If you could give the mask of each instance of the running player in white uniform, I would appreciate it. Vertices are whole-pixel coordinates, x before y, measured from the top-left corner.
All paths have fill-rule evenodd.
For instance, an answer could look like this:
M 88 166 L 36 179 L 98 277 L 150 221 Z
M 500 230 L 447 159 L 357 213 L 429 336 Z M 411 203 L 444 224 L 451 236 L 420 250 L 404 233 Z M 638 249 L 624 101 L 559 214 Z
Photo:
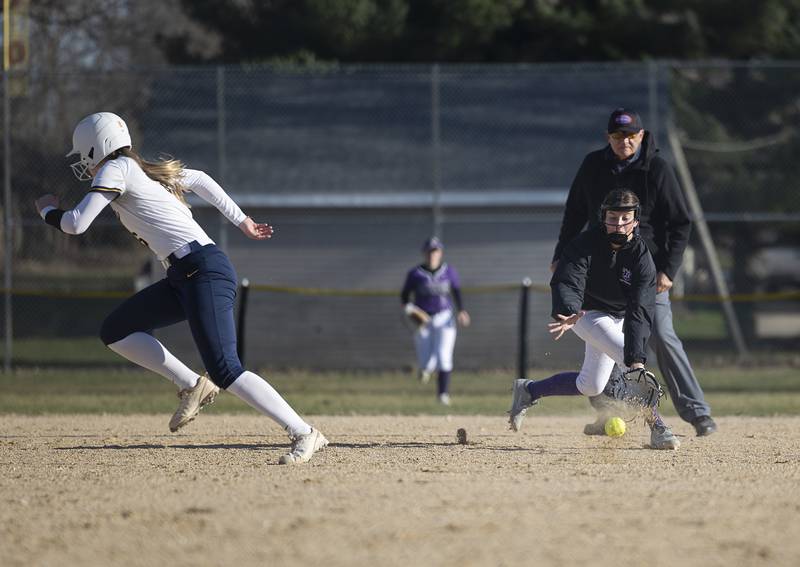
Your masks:
M 128 298 L 103 323 L 100 336 L 108 347 L 125 358 L 172 381 L 179 389 L 180 404 L 170 423 L 170 429 L 175 432 L 195 418 L 203 406 L 213 401 L 220 388 L 226 389 L 278 423 L 288 434 L 292 442 L 291 451 L 280 458 L 282 464 L 304 462 L 328 443 L 322 434 L 303 420 L 267 382 L 253 372 L 244 370 L 238 358 L 233 310 L 236 296 L 237 276 L 227 257 L 195 221 L 184 199 L 184 193 L 191 191 L 214 206 L 250 239 L 263 240 L 272 237 L 273 227 L 255 222 L 242 212 L 219 185 L 202 171 L 187 169 L 177 160 L 145 161 L 134 152 L 127 125 L 119 116 L 105 111 L 85 117 L 74 129 L 72 154 L 79 154 L 80 160 L 71 166 L 80 180 L 92 180 L 91 190 L 73 210 L 60 210 L 57 196 L 47 194 L 36 200 L 37 210 L 47 223 L 68 234 L 80 234 L 86 231 L 101 211 L 109 204 L 124 227 L 151 250 L 167 269 L 167 277 Z M 202 375 L 190 369 L 174 356 L 152 335 L 152 331 L 187 319 L 207 373 Z

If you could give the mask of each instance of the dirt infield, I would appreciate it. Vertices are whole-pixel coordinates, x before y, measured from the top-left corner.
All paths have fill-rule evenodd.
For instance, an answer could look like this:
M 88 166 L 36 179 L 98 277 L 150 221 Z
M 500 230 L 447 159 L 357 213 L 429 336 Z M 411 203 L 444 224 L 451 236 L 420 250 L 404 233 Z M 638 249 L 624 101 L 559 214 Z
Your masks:
M 6 566 L 57 565 L 300 565 L 307 566 L 410 565 L 664 565 L 800 565 L 800 418 L 719 418 L 720 433 L 697 439 L 688 424 L 675 424 L 684 446 L 676 453 L 648 450 L 646 433 L 638 426 L 618 440 L 582 436 L 583 418 L 529 417 L 521 434 L 507 432 L 503 417 L 318 417 L 313 420 L 333 443 L 309 465 L 290 467 L 275 465 L 287 441 L 268 420 L 254 416 L 205 415 L 177 436 L 167 433 L 168 416 L 67 416 L 35 417 L 0 415 L 0 563 Z M 456 429 L 466 428 L 468 444 L 456 444 Z

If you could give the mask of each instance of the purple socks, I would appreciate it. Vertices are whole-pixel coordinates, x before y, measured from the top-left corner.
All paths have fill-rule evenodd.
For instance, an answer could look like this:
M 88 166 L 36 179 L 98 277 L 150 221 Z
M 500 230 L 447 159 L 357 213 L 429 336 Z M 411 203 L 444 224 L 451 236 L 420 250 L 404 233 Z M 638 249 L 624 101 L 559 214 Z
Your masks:
M 438 394 L 443 394 L 448 393 L 450 380 L 451 371 L 438 371 Z
M 578 372 L 562 372 L 540 381 L 535 381 L 528 384 L 527 389 L 534 400 L 544 397 L 553 396 L 567 396 L 582 395 L 576 385 L 576 380 L 578 376 Z

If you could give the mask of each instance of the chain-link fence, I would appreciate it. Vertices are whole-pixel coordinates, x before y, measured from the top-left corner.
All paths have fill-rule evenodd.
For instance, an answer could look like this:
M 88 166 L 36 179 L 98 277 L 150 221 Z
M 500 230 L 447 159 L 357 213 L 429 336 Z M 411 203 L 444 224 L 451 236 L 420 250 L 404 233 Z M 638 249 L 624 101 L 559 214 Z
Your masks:
M 411 339 L 399 316 L 399 290 L 406 271 L 419 261 L 419 244 L 433 231 L 444 236 L 447 260 L 460 270 L 474 324 L 459 335 L 456 358 L 462 368 L 514 366 L 519 293 L 510 287 L 527 277 L 544 287 L 568 187 L 585 153 L 601 147 L 608 113 L 618 105 L 637 108 L 669 159 L 668 127 L 680 141 L 713 241 L 749 349 L 791 353 L 797 346 L 800 328 L 798 310 L 800 206 L 792 158 L 800 142 L 797 132 L 800 65 L 678 65 L 654 63 L 506 66 L 340 66 L 309 69 L 220 67 L 164 69 L 134 74 L 46 75 L 24 77 L 24 95 L 10 99 L 11 239 L 2 245 L 11 269 L 4 320 L 12 323 L 7 341 L 15 364 L 108 364 L 119 360 L 94 338 L 104 315 L 138 284 L 159 276 L 161 270 L 108 212 L 84 235 L 71 238 L 47 227 L 37 218 L 31 201 L 43 192 L 55 192 L 71 207 L 86 190 L 67 169 L 72 127 L 82 116 L 98 110 L 116 111 L 129 122 L 136 147 L 147 157 L 169 153 L 217 178 L 248 213 L 277 226 L 277 236 L 267 244 L 250 242 L 197 201 L 194 210 L 212 238 L 228 250 L 240 275 L 255 284 L 247 322 L 247 362 L 281 367 L 394 368 L 412 363 Z M 732 346 L 719 303 L 708 256 L 695 236 L 676 292 L 694 300 L 676 304 L 676 324 L 691 353 L 728 352 Z M 533 365 L 575 367 L 583 356 L 576 339 L 552 343 L 544 329 L 549 313 L 549 295 L 542 290 L 532 295 L 530 350 Z M 197 361 L 185 326 L 159 332 L 175 353 Z M 313 294 L 295 288 L 345 291 L 344 295 Z M 290 289 L 260 291 L 259 284 Z

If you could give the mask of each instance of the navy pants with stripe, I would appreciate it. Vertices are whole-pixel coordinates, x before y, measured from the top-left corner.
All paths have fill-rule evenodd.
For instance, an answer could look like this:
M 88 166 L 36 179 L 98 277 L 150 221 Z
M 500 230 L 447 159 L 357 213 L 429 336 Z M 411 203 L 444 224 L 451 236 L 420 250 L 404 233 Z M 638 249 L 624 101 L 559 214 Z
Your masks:
M 100 336 L 106 345 L 116 342 L 135 332 L 151 333 L 155 330 L 186 320 L 207 371 L 212 381 L 221 388 L 226 388 L 241 375 L 244 370 L 238 357 L 234 310 L 237 288 L 237 276 L 226 254 L 214 245 L 207 245 L 172 263 L 168 269 L 166 278 L 142 290 L 125 301 L 107 317 L 102 326 Z

